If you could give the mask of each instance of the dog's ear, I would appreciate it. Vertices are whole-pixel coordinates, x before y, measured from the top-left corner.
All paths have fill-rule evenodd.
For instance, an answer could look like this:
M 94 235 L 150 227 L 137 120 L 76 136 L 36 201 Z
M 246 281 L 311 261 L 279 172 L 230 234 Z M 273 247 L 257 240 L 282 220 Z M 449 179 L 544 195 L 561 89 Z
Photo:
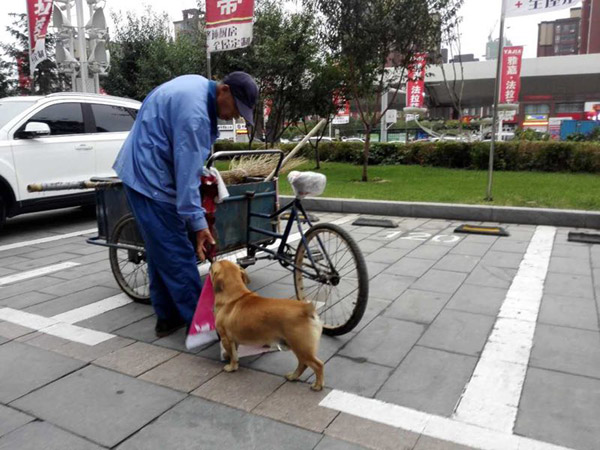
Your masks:
M 219 263 L 215 262 L 211 265 L 210 271 L 212 286 L 213 284 L 213 293 L 220 293 L 223 289 L 223 284 L 220 267 Z
M 247 285 L 251 284 L 250 283 L 250 279 L 245 269 L 241 268 L 241 274 L 243 282 Z

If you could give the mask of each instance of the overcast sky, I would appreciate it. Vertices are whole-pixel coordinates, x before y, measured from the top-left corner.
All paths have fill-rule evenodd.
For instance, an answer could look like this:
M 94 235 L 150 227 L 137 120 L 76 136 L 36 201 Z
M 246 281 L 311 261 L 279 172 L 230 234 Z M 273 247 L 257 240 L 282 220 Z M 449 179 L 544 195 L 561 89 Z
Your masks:
M 501 0 L 465 0 L 461 12 L 463 20 L 461 27 L 462 54 L 473 53 L 477 58 L 484 59 L 486 42 L 491 31 L 494 37 L 498 37 Z M 506 36 L 515 45 L 524 45 L 524 58 L 534 58 L 536 53 L 538 22 L 569 17 L 569 9 L 556 12 L 509 19 L 506 22 Z M 150 5 L 158 12 L 166 11 L 173 20 L 180 20 L 183 9 L 196 7 L 196 0 L 106 0 L 106 6 L 108 10 L 135 11 L 143 14 L 144 5 Z M 0 0 L 0 42 L 5 42 L 11 38 L 5 30 L 9 22 L 8 12 L 25 12 L 25 0 L 12 1 Z M 108 13 L 106 18 L 110 21 Z

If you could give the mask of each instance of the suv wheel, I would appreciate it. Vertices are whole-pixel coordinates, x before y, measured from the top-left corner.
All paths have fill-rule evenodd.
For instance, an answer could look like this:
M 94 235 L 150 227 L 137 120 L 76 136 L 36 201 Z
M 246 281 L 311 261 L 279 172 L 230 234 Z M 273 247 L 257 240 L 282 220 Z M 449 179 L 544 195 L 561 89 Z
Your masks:
M 0 195 L 0 231 L 3 227 L 6 219 L 6 207 L 2 197 Z

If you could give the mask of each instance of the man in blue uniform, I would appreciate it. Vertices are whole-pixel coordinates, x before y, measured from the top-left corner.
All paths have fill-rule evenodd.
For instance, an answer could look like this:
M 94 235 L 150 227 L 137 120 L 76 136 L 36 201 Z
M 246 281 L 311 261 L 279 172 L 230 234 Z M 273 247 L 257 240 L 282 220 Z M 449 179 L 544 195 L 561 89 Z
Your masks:
M 228 120 L 242 116 L 248 124 L 253 125 L 253 110 L 258 94 L 258 88 L 252 77 L 243 72 L 232 72 L 219 84 L 197 75 L 187 75 L 176 78 L 157 87 L 145 98 L 131 131 L 123 145 L 113 167 L 123 182 L 128 201 L 145 243 L 150 285 L 150 297 L 158 319 L 155 330 L 158 337 L 167 336 L 182 326 L 191 323 L 202 287 L 196 264 L 196 253 L 201 260 L 205 259 L 206 246 L 214 243 L 202 209 L 199 187 L 202 168 L 211 151 L 211 146 L 218 137 L 217 118 Z M 195 231 L 197 244 L 195 250 L 188 236 L 188 231 Z

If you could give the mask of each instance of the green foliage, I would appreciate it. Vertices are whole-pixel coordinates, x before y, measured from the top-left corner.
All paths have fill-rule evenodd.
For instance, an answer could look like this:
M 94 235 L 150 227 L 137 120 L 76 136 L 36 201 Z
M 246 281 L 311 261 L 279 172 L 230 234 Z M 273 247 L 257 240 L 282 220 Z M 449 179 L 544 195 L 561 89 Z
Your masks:
M 2 60 L 0 63 L 0 98 L 9 96 L 14 95 L 14 89 L 15 81 L 11 77 L 12 68 L 10 63 L 6 61 Z
M 600 126 L 597 126 L 592 132 L 587 134 L 581 133 L 573 133 L 567 137 L 567 141 L 582 142 L 590 141 L 595 142 L 600 142 Z
M 310 10 L 303 9 L 297 12 L 287 12 L 284 3 L 273 0 L 260 0 L 256 6 L 252 45 L 246 48 L 225 52 L 220 52 L 213 55 L 214 73 L 217 77 L 222 77 L 233 70 L 243 70 L 253 75 L 259 85 L 261 105 L 266 101 L 270 102 L 271 111 L 264 132 L 268 142 L 276 142 L 291 124 L 299 122 L 303 117 L 310 115 L 326 117 L 336 110 L 332 100 L 334 91 L 342 87 L 340 72 L 326 56 L 322 53 L 317 31 L 317 20 Z M 263 107 L 257 107 L 254 119 L 260 134 L 263 134 Z
M 544 133 L 531 129 L 526 129 L 518 128 L 515 132 L 515 138 L 522 141 L 547 141 L 550 139 L 550 135 L 548 133 Z
M 146 14 L 140 17 L 132 12 L 122 15 L 113 13 L 112 17 L 115 24 L 115 31 L 109 46 L 111 54 L 111 69 L 106 77 L 101 79 L 103 87 L 109 94 L 143 100 L 150 91 L 161 84 L 183 74 L 205 74 L 206 68 L 205 35 L 199 31 L 196 35 L 182 34 L 177 39 L 173 39 L 170 32 L 170 19 L 166 13 L 158 14 L 148 7 Z
M 514 171 L 576 172 L 600 173 L 600 145 L 592 143 L 514 141 L 497 143 L 494 164 L 495 169 Z M 488 166 L 489 154 L 489 143 L 483 142 L 430 142 L 408 144 L 373 143 L 369 158 L 369 165 L 416 165 L 438 167 L 486 170 Z M 319 147 L 322 161 L 362 164 L 362 143 L 335 142 L 322 142 Z M 218 143 L 217 150 L 226 150 L 247 148 L 247 144 Z M 307 158 L 313 158 L 312 148 L 305 146 L 300 153 Z M 277 147 L 287 152 L 292 149 L 296 144 L 285 144 Z M 257 145 L 253 148 L 261 148 Z
M 36 68 L 34 74 L 34 91 L 24 90 L 19 87 L 5 91 L 9 95 L 45 95 L 66 90 L 69 82 L 67 76 L 59 72 L 54 60 L 55 39 L 53 34 L 48 32 L 45 42 L 46 52 L 49 58 L 39 63 Z M 17 43 L 7 44 L 0 44 L 0 48 L 6 53 L 10 61 L 2 61 L 2 65 L 1 69 L 8 71 L 10 67 L 14 73 L 17 69 L 17 59 L 22 58 L 22 69 L 24 73 L 28 75 L 30 71 L 29 58 L 29 40 L 27 26 L 27 15 L 23 13 L 19 14 L 13 13 L 8 14 L 12 19 L 12 24 L 6 29 Z M 2 95 L 2 77 L 0 74 L 0 98 Z

